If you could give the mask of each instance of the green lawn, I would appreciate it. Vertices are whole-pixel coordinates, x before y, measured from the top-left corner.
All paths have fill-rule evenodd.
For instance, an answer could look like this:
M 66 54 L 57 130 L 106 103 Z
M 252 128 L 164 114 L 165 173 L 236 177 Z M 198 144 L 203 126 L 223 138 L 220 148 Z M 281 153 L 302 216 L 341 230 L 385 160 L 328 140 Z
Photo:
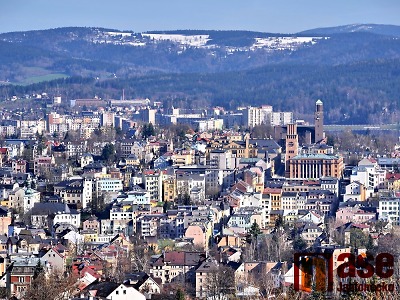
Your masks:
M 64 78 L 69 77 L 65 74 L 59 73 L 53 73 L 55 74 L 50 74 L 35 76 L 29 77 L 27 78 L 23 81 L 17 84 L 19 84 L 26 85 L 40 82 L 53 80 L 56 79 L 60 78 Z

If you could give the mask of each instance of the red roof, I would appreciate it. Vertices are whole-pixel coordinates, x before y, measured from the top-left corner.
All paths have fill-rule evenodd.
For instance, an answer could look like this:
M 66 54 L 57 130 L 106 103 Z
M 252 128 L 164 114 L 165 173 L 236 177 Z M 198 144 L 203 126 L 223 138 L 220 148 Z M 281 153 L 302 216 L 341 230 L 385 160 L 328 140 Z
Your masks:
M 386 179 L 389 180 L 400 180 L 400 173 L 387 173 L 386 175 Z
M 244 193 L 247 191 L 248 187 L 249 187 L 251 186 L 247 183 L 241 180 L 239 182 L 234 185 L 231 189 L 231 191 L 235 191 L 236 189 Z
M 166 252 L 165 255 L 164 261 L 174 265 L 184 265 L 185 263 L 185 252 L 176 251 L 172 251 L 170 252 Z
M 318 181 L 313 181 L 309 180 L 307 181 L 303 181 L 303 184 L 306 185 L 320 185 L 320 182 Z
M 265 188 L 263 192 L 263 194 L 277 194 L 281 193 L 282 190 L 278 188 Z

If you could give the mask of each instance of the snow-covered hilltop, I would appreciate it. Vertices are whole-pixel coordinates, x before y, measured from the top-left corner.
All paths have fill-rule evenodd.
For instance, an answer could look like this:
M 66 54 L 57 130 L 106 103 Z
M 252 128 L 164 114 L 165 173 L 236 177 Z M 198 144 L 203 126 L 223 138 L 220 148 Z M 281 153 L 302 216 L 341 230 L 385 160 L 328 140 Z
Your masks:
M 328 38 L 326 37 L 286 36 L 262 37 L 255 37 L 250 45 L 244 46 L 226 46 L 219 43 L 213 39 L 211 35 L 207 34 L 192 34 L 164 33 L 137 33 L 129 32 L 107 31 L 97 31 L 94 37 L 87 37 L 87 39 L 94 43 L 104 43 L 117 45 L 140 46 L 145 46 L 162 42 L 170 42 L 178 46 L 183 50 L 187 49 L 191 47 L 196 48 L 221 48 L 225 47 L 228 52 L 243 51 L 253 51 L 263 49 L 270 51 L 290 50 L 294 51 L 305 46 L 311 46 L 317 43 L 322 39 Z
M 142 36 L 145 37 L 149 38 L 150 40 L 154 42 L 159 41 L 169 41 L 174 42 L 178 44 L 191 46 L 194 47 L 201 47 L 205 46 L 210 39 L 209 40 L 209 35 L 193 35 L 171 34 L 153 34 L 143 33 Z

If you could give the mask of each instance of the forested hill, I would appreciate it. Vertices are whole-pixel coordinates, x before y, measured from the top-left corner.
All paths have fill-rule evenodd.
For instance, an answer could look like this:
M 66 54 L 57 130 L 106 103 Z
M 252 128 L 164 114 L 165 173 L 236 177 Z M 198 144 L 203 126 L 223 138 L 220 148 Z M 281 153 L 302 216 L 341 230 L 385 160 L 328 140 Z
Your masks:
M 70 99 L 100 95 L 105 99 L 119 99 L 123 88 L 127 98 L 148 97 L 154 100 L 161 100 L 167 105 L 182 107 L 202 108 L 217 105 L 233 109 L 240 105 L 259 105 L 267 103 L 273 105 L 275 110 L 294 111 L 299 118 L 310 118 L 313 111 L 316 99 L 323 99 L 327 123 L 348 124 L 383 123 L 395 123 L 399 112 L 400 78 L 400 61 L 396 60 L 380 61 L 375 61 L 336 66 L 290 65 L 279 64 L 243 71 L 219 73 L 187 74 L 169 74 L 98 80 L 91 78 L 74 77 L 24 86 L 15 86 L 11 85 L 0 87 L 0 95 L 29 94 L 46 90 L 55 92 L 57 90 Z
M 318 29 L 295 34 L 285 34 L 239 31 L 217 31 L 195 30 L 137 33 L 110 29 L 73 27 L 34 31 L 6 33 L 0 34 L 0 82 L 4 82 L 25 84 L 53 77 L 74 76 L 94 77 L 102 79 L 161 73 L 209 73 L 246 70 L 273 64 L 297 64 L 338 65 L 378 59 L 398 59 L 400 55 L 400 39 L 388 33 L 395 33 L 398 26 L 387 27 L 366 25 L 364 31 L 360 26 L 332 29 Z
M 37 92 L 61 92 L 63 97 L 69 99 L 85 97 L 120 98 L 124 88 L 126 97 L 147 97 L 181 106 L 201 106 L 220 105 L 230 109 L 240 105 L 272 104 L 278 110 L 294 110 L 297 117 L 305 117 L 312 110 L 316 99 L 321 98 L 324 102 L 328 122 L 333 123 L 397 122 L 396 113 L 399 113 L 400 26 L 366 24 L 317 29 L 294 34 L 285 34 L 239 31 L 182 30 L 139 33 L 112 29 L 71 27 L 37 31 L 17 32 L 0 34 L 0 96 L 0 100 Z

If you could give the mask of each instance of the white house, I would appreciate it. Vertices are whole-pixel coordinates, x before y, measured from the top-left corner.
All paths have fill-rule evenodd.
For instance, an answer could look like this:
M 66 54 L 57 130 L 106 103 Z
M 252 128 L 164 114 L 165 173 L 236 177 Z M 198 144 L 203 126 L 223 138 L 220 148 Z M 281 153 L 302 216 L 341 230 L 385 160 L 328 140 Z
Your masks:
M 345 187 L 346 192 L 343 196 L 343 201 L 346 202 L 351 200 L 354 201 L 362 201 L 366 200 L 367 191 L 367 187 L 363 184 L 358 181 L 353 181 Z
M 121 179 L 111 178 L 101 178 L 96 181 L 96 191 L 99 196 L 102 192 L 118 192 L 123 190 L 123 184 Z
M 132 286 L 125 284 L 120 284 L 119 286 L 106 297 L 106 299 L 119 300 L 129 300 L 133 299 L 138 300 L 144 300 L 147 298 L 146 297 Z
M 42 257 L 43 260 L 48 262 L 51 267 L 53 270 L 64 271 L 66 263 L 66 259 L 64 255 L 58 252 L 56 248 L 52 247 L 54 248 L 49 249 Z

